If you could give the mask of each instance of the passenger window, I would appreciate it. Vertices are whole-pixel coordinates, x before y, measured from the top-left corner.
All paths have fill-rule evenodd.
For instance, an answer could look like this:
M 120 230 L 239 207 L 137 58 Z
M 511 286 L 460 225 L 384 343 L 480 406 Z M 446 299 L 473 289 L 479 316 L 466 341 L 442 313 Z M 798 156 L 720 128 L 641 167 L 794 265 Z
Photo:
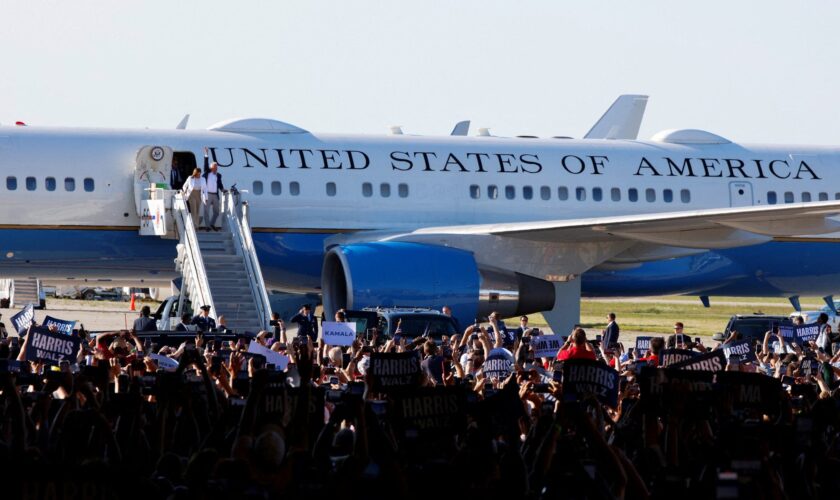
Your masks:
M 663 199 L 666 203 L 670 203 L 673 202 L 673 191 L 670 189 L 665 189 L 663 192 Z
M 65 178 L 65 183 L 64 181 L 66 191 L 71 192 L 75 191 L 75 180 L 76 179 L 72 178 L 67 177 L 69 178 Z
M 470 188 L 470 194 L 471 198 L 475 199 L 479 199 L 480 197 L 480 187 L 477 185 L 471 185 Z
M 784 202 L 787 203 L 793 203 L 794 201 L 794 196 L 792 192 L 785 192 L 784 195 Z
M 649 202 L 655 202 L 656 200 L 656 193 L 654 189 L 650 188 L 649 188 L 645 190 L 646 201 Z
M 602 201 L 603 196 L 602 189 L 603 188 L 598 187 L 594 188 L 593 188 L 592 192 L 593 200 L 597 202 Z
M 821 192 L 818 196 L 819 201 L 826 201 L 829 199 L 828 194 L 829 193 Z
M 558 196 L 559 200 L 564 201 L 568 199 L 568 191 L 567 187 L 559 187 L 558 190 Z
M 812 201 L 811 194 L 808 192 L 803 192 L 802 195 L 802 202 L 808 202 Z
M 576 188 L 576 199 L 579 201 L 585 201 L 586 199 L 586 193 L 585 188 L 581 187 L 577 187 L 579 188 Z
M 47 177 L 45 180 L 45 186 L 48 192 L 49 191 L 55 191 L 56 187 L 56 182 L 55 178 L 51 177 Z
M 498 187 L 495 185 L 489 185 L 488 188 L 488 198 L 491 199 L 497 199 L 498 197 Z
M 27 191 L 32 191 L 36 190 L 37 186 L 37 182 L 35 178 L 33 177 L 27 177 L 25 180 L 26 186 Z
M 510 185 L 509 185 L 505 187 L 505 197 L 510 200 L 514 199 L 515 197 L 515 187 Z
M 9 176 L 6 180 L 6 186 L 7 190 L 12 191 L 17 189 L 17 182 L 16 177 Z
M 400 183 L 399 185 L 398 183 L 398 193 L 399 197 L 403 198 L 407 198 L 409 194 L 409 187 L 408 185 L 404 183 Z
M 336 195 L 337 188 L 336 190 L 336 184 L 333 182 L 328 182 L 326 185 L 326 195 L 332 197 Z
M 836 200 L 840 200 L 840 193 L 835 193 L 835 195 L 834 199 Z
M 523 198 L 527 200 L 531 200 L 533 197 L 533 188 L 530 186 L 527 186 L 523 187 Z
M 621 200 L 621 192 L 619 188 L 612 188 L 611 191 L 611 200 L 615 202 L 617 202 Z
M 90 192 L 94 191 L 95 187 L 95 183 L 93 178 L 85 178 L 83 182 L 84 189 L 86 192 Z
M 542 200 L 549 200 L 551 197 L 551 189 L 547 186 L 542 186 L 540 190 L 540 195 Z
M 282 187 L 280 182 L 278 181 L 273 181 L 271 184 L 271 191 L 272 195 L 280 195 L 282 191 Z
M 294 181 L 289 183 L 289 188 L 290 194 L 293 196 L 298 196 L 300 193 L 300 186 L 298 182 Z
M 775 191 L 769 191 L 767 194 L 767 203 L 771 205 L 773 205 L 777 204 L 777 195 Z
M 635 188 L 632 188 L 628 189 L 628 200 L 631 202 L 637 202 L 638 200 L 638 190 Z
M 390 184 L 386 183 L 382 183 L 380 186 L 380 195 L 385 198 L 390 197 L 391 192 L 390 189 Z
M 262 181 L 254 181 L 252 190 L 255 195 L 262 195 L 263 191 L 263 185 Z
M 680 191 L 681 201 L 684 203 L 690 203 L 691 199 L 691 195 L 689 190 L 685 189 L 684 189 Z
M 364 182 L 362 186 L 362 192 L 364 197 L 371 197 L 373 193 L 372 188 L 372 184 L 367 182 Z

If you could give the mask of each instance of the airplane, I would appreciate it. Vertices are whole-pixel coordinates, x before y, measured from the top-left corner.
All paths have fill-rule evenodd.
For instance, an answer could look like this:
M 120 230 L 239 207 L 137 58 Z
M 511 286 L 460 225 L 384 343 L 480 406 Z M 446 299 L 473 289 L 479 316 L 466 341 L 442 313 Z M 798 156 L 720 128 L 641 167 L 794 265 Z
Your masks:
M 246 190 L 252 230 L 267 288 L 288 293 L 321 293 L 327 316 L 341 307 L 449 305 L 462 325 L 496 310 L 506 317 L 542 311 L 554 332 L 566 332 L 579 320 L 580 294 L 627 295 L 663 290 L 700 294 L 724 289 L 728 294 L 774 295 L 832 289 L 836 272 L 831 243 L 836 243 L 840 210 L 840 149 L 833 147 L 739 144 L 710 132 L 694 129 L 666 130 L 645 141 L 636 138 L 647 97 L 622 96 L 583 139 L 492 136 L 485 128 L 476 136 L 464 135 L 470 124 L 458 125 L 449 136 L 316 134 L 282 121 L 259 118 L 228 119 L 203 130 L 186 129 L 187 117 L 171 131 L 17 126 L 0 126 L 0 277 L 9 278 L 38 277 L 51 284 L 104 280 L 116 285 L 167 286 L 176 275 L 173 263 L 177 241 L 138 235 L 140 203 L 150 183 L 169 184 L 173 165 L 184 175 L 202 163 L 205 148 L 230 185 Z M 819 262 L 803 262 L 800 257 L 819 256 Z M 158 167 L 141 171 L 151 161 Z M 744 276 L 760 267 L 760 275 Z

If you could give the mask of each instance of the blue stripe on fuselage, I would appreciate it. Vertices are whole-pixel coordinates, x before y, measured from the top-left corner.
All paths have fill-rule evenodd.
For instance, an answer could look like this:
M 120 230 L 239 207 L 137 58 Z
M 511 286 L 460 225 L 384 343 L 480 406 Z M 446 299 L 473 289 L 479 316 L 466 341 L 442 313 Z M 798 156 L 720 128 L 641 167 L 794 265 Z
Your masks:
M 826 295 L 840 291 L 840 242 L 786 241 L 732 249 L 707 252 L 699 255 L 643 264 L 636 268 L 618 271 L 591 271 L 583 274 L 582 293 L 588 296 L 631 296 L 677 294 L 703 294 L 745 296 L 784 296 L 794 294 Z M 177 241 L 138 235 L 135 230 L 57 229 L 0 229 L 0 278 L 26 277 L 91 279 L 113 277 L 144 279 L 171 279 L 176 277 L 173 261 Z M 253 235 L 266 282 L 271 288 L 300 291 L 319 290 L 324 241 L 331 233 L 255 232 Z
M 168 280 L 177 277 L 174 265 L 177 240 L 167 240 L 151 236 L 140 236 L 135 230 L 59 229 L 0 229 L 0 278 L 34 277 L 60 279 L 72 278 L 79 279 L 115 278 Z M 258 233 L 253 234 L 265 280 L 270 287 L 312 291 L 319 288 L 324 239 L 331 234 L 283 233 Z

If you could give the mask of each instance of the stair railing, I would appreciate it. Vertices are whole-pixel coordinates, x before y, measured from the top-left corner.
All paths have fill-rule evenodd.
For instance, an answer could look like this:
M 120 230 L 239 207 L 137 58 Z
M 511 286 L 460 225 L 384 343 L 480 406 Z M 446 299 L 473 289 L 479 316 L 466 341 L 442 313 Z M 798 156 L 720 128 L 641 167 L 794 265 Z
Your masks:
M 241 251 L 248 276 L 249 287 L 257 308 L 261 329 L 268 330 L 270 321 L 271 308 L 269 299 L 248 221 L 247 214 L 248 207 L 247 202 L 240 202 L 240 195 L 235 186 L 224 193 L 223 198 L 222 208 L 232 234 L 235 247 L 237 252 Z

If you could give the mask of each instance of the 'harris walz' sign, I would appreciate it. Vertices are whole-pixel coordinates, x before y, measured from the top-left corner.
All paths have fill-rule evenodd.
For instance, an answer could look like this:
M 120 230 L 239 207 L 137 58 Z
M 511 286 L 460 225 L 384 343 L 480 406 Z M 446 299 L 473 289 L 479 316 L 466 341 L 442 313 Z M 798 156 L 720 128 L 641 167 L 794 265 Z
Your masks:
M 63 320 L 51 317 L 52 316 L 46 316 L 43 323 L 43 327 L 50 328 L 54 327 L 57 331 L 66 335 L 72 335 L 75 324 L 75 320 Z
M 552 171 L 560 170 L 572 175 L 603 175 L 611 169 L 611 158 L 606 155 L 553 155 L 549 154 L 496 151 L 492 152 L 469 151 L 447 152 L 400 150 L 373 154 L 358 150 L 310 149 L 306 148 L 240 148 L 209 147 L 213 160 L 221 167 L 340 170 L 365 170 L 375 163 L 396 171 L 480 173 L 491 172 L 517 174 L 539 174 L 545 167 Z M 643 157 L 633 161 L 636 176 L 659 177 L 753 179 L 819 180 L 819 175 L 805 159 L 752 159 L 697 157 Z
M 677 363 L 670 364 L 668 368 L 687 370 L 716 372 L 721 371 L 726 367 L 726 356 L 723 350 L 718 349 L 698 356 L 693 357 Z
M 34 319 L 34 306 L 30 303 L 19 312 L 13 316 L 12 315 L 11 321 L 20 337 L 25 336 Z
M 579 400 L 589 394 L 595 395 L 600 402 L 616 409 L 619 386 L 619 373 L 607 365 L 596 361 L 581 359 L 564 360 L 563 367 L 563 387 L 564 399 Z
M 414 429 L 418 431 L 443 431 L 452 432 L 460 429 L 466 424 L 466 399 L 463 387 L 451 387 L 438 386 L 418 388 L 408 391 L 401 395 L 396 401 L 396 406 L 401 423 L 405 429 Z
M 667 349 L 660 352 L 660 361 L 659 366 L 666 367 L 695 357 L 698 354 L 694 351 L 683 349 Z
M 649 336 L 640 336 L 636 338 L 635 349 L 640 357 L 646 354 L 650 347 L 650 342 L 653 337 Z
M 727 359 L 728 359 L 734 356 L 738 358 L 739 362 L 743 363 L 748 362 L 753 362 L 757 360 L 755 352 L 749 339 L 746 339 L 725 345 L 724 349 L 723 349 Z
M 78 337 L 68 336 L 62 333 L 52 332 L 46 328 L 42 327 L 34 327 L 30 331 L 26 346 L 26 359 L 29 361 L 42 362 L 53 365 L 56 365 L 65 360 L 74 362 L 80 346 L 81 341 Z
M 779 326 L 779 332 L 786 341 L 791 342 L 795 342 L 802 344 L 814 340 L 819 336 L 820 329 L 820 325 L 816 323 L 811 323 L 811 324 L 795 326 L 791 325 Z
M 370 362 L 368 369 L 371 378 L 372 390 L 376 392 L 397 392 L 412 389 L 419 386 L 421 381 L 421 370 L 419 353 L 414 351 L 399 353 L 371 353 Z

